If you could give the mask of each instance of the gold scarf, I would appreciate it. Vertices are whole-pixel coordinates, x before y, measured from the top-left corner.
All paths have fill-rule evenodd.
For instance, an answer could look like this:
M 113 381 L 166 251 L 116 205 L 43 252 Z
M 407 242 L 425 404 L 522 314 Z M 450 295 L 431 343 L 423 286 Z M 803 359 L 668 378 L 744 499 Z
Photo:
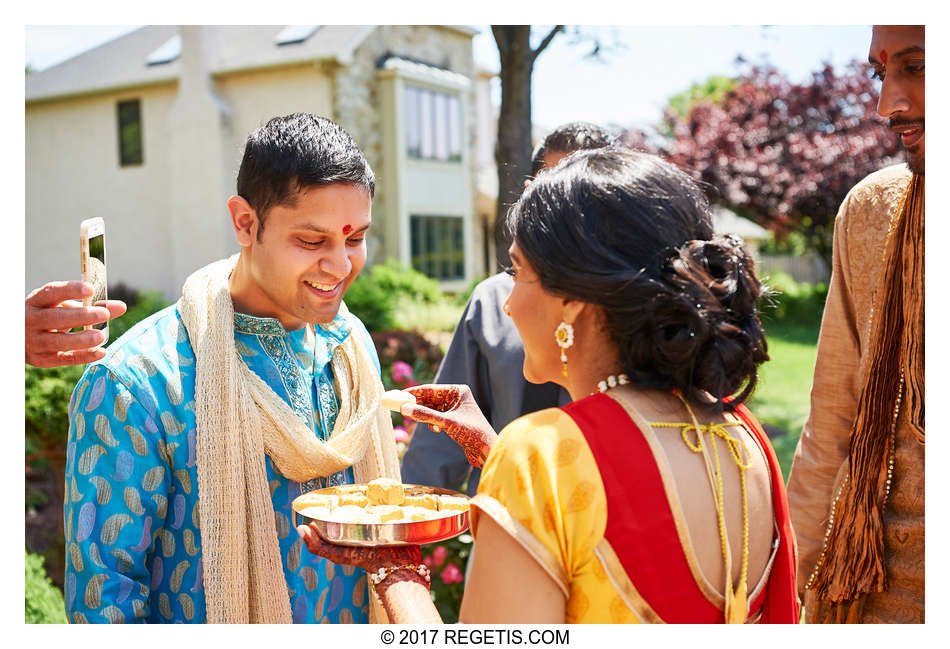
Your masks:
M 808 587 L 814 590 L 820 609 L 814 619 L 820 622 L 859 622 L 867 594 L 887 589 L 884 549 L 884 511 L 892 477 L 897 422 L 902 408 L 918 443 L 924 443 L 924 176 L 913 174 L 901 206 L 891 222 L 885 244 L 877 296 L 877 306 L 873 309 L 868 351 L 869 366 L 859 397 L 857 414 L 849 436 L 849 471 L 833 506 L 824 551 Z
M 380 477 L 401 478 L 389 412 L 380 403 L 383 387 L 371 358 L 355 329 L 335 351 L 331 362 L 341 406 L 331 437 L 325 444 L 266 383 L 246 366 L 236 350 L 233 329 L 233 306 L 227 281 L 238 259 L 237 255 L 199 269 L 186 280 L 178 308 L 196 354 L 197 475 L 200 496 L 199 507 L 207 619 L 208 623 L 291 623 L 291 609 L 278 543 L 274 514 L 264 461 L 265 452 L 283 475 L 299 483 L 353 466 L 357 483 Z M 352 318 L 343 305 L 340 312 Z

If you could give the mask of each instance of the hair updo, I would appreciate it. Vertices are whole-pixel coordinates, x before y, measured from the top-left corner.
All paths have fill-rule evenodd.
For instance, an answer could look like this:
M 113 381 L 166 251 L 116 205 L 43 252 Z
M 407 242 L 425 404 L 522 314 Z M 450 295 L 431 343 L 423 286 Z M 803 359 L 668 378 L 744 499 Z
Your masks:
M 768 359 L 765 337 L 755 307 L 763 289 L 741 240 L 732 235 L 714 236 L 708 203 L 702 191 L 686 173 L 657 157 L 629 149 L 609 148 L 575 152 L 535 181 L 508 213 L 508 228 L 547 292 L 602 306 L 607 329 L 632 384 L 645 389 L 680 389 L 686 398 L 695 401 L 702 390 L 711 394 L 722 408 L 723 399 L 732 396 L 731 405 L 743 402 L 755 389 L 758 365 Z

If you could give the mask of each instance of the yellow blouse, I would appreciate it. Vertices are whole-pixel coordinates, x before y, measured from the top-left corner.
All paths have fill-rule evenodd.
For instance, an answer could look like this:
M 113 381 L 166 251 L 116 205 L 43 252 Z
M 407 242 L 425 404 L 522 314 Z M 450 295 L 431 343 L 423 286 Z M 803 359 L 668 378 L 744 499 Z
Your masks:
M 472 531 L 477 532 L 478 516 L 487 514 L 532 555 L 559 586 L 567 599 L 566 623 L 630 623 L 659 621 L 638 618 L 629 602 L 637 596 L 618 561 L 604 540 L 607 520 L 607 501 L 597 465 L 581 431 L 570 416 L 555 407 L 519 418 L 504 429 L 484 466 L 477 495 L 472 501 Z

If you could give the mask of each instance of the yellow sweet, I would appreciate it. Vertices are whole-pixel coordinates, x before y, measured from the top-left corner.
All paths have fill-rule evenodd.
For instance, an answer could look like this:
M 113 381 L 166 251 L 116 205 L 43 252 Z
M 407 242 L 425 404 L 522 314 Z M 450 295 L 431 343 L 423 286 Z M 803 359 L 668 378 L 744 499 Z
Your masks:
M 403 517 L 403 513 L 402 508 L 396 505 L 374 505 L 369 507 L 367 511 L 379 518 L 381 523 L 385 523 L 399 519 Z
M 439 503 L 438 496 L 434 494 L 419 494 L 415 495 L 408 495 L 405 497 L 404 504 L 406 505 L 418 507 L 434 511 L 438 510 L 438 505 Z
M 465 511 L 469 509 L 469 502 L 467 498 L 459 496 L 443 495 L 438 495 L 439 503 L 439 511 Z
M 369 501 L 366 495 L 362 493 L 342 493 L 339 497 L 339 507 L 348 506 L 353 506 L 363 508 L 367 507 L 369 505 Z
M 311 492 L 299 496 L 295 499 L 293 504 L 298 511 L 305 507 L 323 507 L 333 509 L 339 505 L 339 501 L 338 496 L 331 494 L 322 494 Z
M 378 478 L 369 482 L 367 486 L 367 496 L 370 504 L 387 505 L 401 505 L 404 499 L 403 488 L 401 483 L 395 480 L 387 478 Z
M 428 520 L 434 517 L 437 513 L 425 508 L 414 506 L 409 506 L 403 505 L 401 509 L 403 520 L 411 522 L 416 521 Z

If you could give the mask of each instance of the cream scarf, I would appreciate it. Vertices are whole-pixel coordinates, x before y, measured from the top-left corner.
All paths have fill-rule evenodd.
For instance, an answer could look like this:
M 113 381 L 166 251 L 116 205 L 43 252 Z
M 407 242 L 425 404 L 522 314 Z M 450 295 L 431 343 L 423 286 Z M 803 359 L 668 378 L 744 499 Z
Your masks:
M 238 259 L 237 255 L 199 269 L 186 280 L 178 308 L 196 354 L 197 468 L 207 622 L 212 623 L 291 623 L 291 608 L 279 550 L 273 506 L 265 469 L 265 452 L 283 475 L 298 482 L 332 474 L 353 465 L 355 481 L 365 482 L 378 477 L 401 478 L 389 412 L 379 403 L 383 388 L 371 358 L 355 331 L 338 347 L 331 361 L 340 401 L 340 411 L 329 440 L 325 444 L 266 383 L 246 366 L 236 350 L 233 328 L 233 306 L 229 290 L 229 277 Z M 344 305 L 340 312 L 352 319 Z

